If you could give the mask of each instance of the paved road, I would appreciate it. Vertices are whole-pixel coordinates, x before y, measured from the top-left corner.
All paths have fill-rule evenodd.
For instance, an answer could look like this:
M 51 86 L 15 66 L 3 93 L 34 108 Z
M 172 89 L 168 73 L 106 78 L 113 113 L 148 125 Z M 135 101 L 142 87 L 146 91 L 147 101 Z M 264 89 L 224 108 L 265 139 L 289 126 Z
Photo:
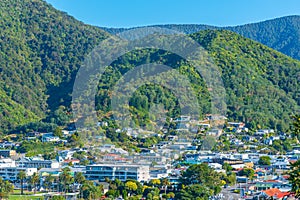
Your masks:
M 231 200 L 237 200 L 241 199 L 240 194 L 235 193 L 231 192 L 235 189 L 233 188 L 237 188 L 234 186 L 230 186 L 232 187 L 224 188 L 222 189 L 221 194 L 223 194 L 224 198 L 222 199 Z

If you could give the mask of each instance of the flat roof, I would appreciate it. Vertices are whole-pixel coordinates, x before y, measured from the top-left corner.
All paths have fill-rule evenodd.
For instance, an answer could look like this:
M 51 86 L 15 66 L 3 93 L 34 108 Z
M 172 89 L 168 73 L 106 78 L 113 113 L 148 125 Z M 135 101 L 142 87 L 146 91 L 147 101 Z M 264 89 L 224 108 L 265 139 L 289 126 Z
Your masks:
M 149 165 L 143 165 L 127 164 L 114 164 L 108 163 L 106 164 L 97 164 L 87 165 L 86 167 L 101 166 L 116 167 L 149 167 Z

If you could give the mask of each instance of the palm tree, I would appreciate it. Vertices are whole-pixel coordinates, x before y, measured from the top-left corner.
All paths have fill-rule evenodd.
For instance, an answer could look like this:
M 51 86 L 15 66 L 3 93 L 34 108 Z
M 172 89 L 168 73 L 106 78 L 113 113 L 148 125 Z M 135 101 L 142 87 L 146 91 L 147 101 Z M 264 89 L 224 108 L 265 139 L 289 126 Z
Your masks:
M 50 191 L 52 185 L 54 181 L 54 177 L 50 175 L 48 176 L 47 176 L 44 182 L 44 185 L 47 190 Z
M 10 193 L 12 192 L 14 187 L 13 186 L 9 181 L 5 181 L 1 178 L 3 177 L 0 177 L 0 200 L 5 199 L 7 199 L 9 194 Z
M 86 181 L 85 177 L 82 172 L 79 172 L 75 174 L 74 181 L 76 183 L 80 185 L 78 186 L 82 186 Z M 76 189 L 77 191 L 77 188 Z M 79 189 L 80 191 L 80 188 Z
M 169 178 L 163 178 L 161 182 L 162 186 L 163 185 L 165 192 L 166 195 L 167 186 L 171 184 L 170 183 L 168 179 Z
M 69 186 L 74 182 L 74 178 L 71 176 L 70 172 L 71 172 L 70 168 L 66 167 L 67 168 L 64 168 L 62 172 L 59 176 L 59 180 L 63 187 L 64 192 L 67 192 L 69 190 Z
M 32 176 L 30 178 L 30 183 L 33 187 L 34 185 L 34 195 L 36 193 L 36 189 L 37 183 L 38 183 L 40 179 L 39 175 L 35 172 L 34 172 Z
M 77 174 L 76 172 L 74 179 L 75 183 L 82 184 L 86 181 L 85 177 L 82 172 L 78 172 Z
M 18 173 L 17 178 L 18 179 L 19 179 L 21 183 L 21 195 L 23 195 L 24 194 L 23 189 L 24 179 L 26 179 L 26 174 L 24 170 L 22 170 Z
M 85 181 L 83 185 L 82 185 L 80 189 L 80 193 L 84 199 L 90 199 L 88 200 L 98 199 L 100 196 L 101 198 L 103 186 L 95 186 L 93 182 L 91 181 Z

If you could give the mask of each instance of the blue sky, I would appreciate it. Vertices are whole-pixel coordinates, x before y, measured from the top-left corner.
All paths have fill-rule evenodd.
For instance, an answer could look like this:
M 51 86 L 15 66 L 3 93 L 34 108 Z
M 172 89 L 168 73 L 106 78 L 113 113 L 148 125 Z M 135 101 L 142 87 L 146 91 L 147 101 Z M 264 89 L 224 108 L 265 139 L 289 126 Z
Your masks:
M 148 25 L 159 24 L 204 24 L 220 26 L 240 25 L 248 23 L 261 21 L 278 17 L 290 15 L 300 15 L 300 0 L 45 0 L 56 8 L 66 12 L 79 20 L 89 24 L 108 27 L 128 27 Z

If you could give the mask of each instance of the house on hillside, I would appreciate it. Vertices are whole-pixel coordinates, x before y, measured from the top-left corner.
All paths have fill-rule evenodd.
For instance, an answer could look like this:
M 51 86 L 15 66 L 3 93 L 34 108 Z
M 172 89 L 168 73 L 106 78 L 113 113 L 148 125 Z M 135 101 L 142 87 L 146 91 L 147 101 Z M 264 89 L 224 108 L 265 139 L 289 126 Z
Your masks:
M 16 155 L 16 151 L 14 150 L 7 149 L 4 149 L 0 150 L 0 159 L 1 157 L 6 158 L 11 157 Z
M 51 132 L 47 133 L 44 133 L 43 132 L 41 141 L 44 142 L 55 142 L 60 141 L 60 138 L 56 136 L 53 136 L 55 135 Z
M 192 119 L 191 118 L 190 116 L 180 116 L 180 117 L 174 120 L 174 122 L 188 122 Z
M 287 199 L 284 197 L 286 197 L 290 196 L 290 192 L 282 192 L 277 188 L 272 188 L 262 191 L 261 196 L 265 197 L 267 199 Z

